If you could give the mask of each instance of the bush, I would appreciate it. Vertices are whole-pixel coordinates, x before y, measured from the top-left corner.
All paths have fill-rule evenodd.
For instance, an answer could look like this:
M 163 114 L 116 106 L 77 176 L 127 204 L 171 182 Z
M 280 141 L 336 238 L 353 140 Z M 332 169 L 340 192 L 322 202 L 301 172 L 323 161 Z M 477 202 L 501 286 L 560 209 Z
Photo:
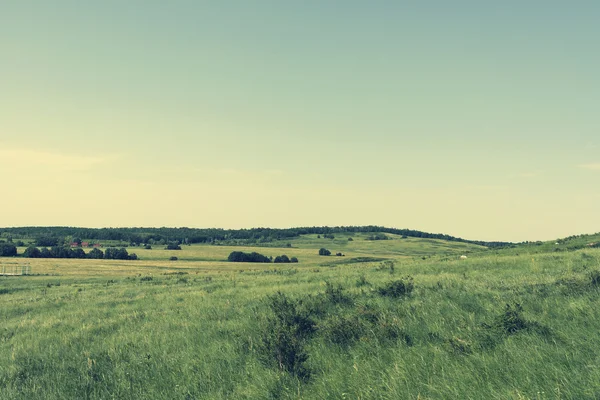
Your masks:
M 323 336 L 333 343 L 343 347 L 348 347 L 358 340 L 367 332 L 368 328 L 364 322 L 355 315 L 349 316 L 343 316 L 333 315 L 327 319 L 324 323 L 319 326 L 319 330 L 323 333 Z
M 378 289 L 379 294 L 383 296 L 391 297 L 396 298 L 407 296 L 414 290 L 413 278 L 409 276 L 398 280 L 390 282 L 386 285 Z
M 172 256 L 168 259 L 171 261 L 177 261 L 178 259 L 179 258 L 175 256 Z
M 318 253 L 321 256 L 327 256 L 331 255 L 331 251 L 328 250 L 324 248 L 321 248 Z
M 168 250 L 181 250 L 181 248 L 179 244 L 177 243 L 169 243 L 166 247 L 165 249 Z
M 348 241 L 353 241 L 353 238 L 352 237 L 348 237 Z
M 144 249 L 149 250 L 153 249 L 151 248 L 153 247 L 149 244 L 146 244 L 144 247 Z
M 594 286 L 600 286 L 600 271 L 596 270 L 592 271 L 591 270 L 589 277 L 590 275 L 591 284 Z
M 273 314 L 269 317 L 261 338 L 261 346 L 264 361 L 268 364 L 276 366 L 279 370 L 287 372 L 301 379 L 306 380 L 310 377 L 310 373 L 305 364 L 309 357 L 305 349 L 306 344 L 311 335 L 315 332 L 315 324 L 311 318 L 310 311 L 303 310 L 301 302 L 291 300 L 284 294 L 279 291 L 276 295 L 269 297 L 269 307 Z
M 516 303 L 513 306 L 506 304 L 504 312 L 496 319 L 496 326 L 506 334 L 513 334 L 528 328 L 528 324 L 522 315 L 523 308 L 520 304 Z
M 338 304 L 351 303 L 353 299 L 348 295 L 344 293 L 344 288 L 340 285 L 335 286 L 329 282 L 326 282 L 325 295 L 327 301 L 333 304 Z
M 297 263 L 299 262 L 298 258 L 294 257 L 291 257 L 290 260 L 291 263 Z
M 7 257 L 12 257 L 17 255 L 17 249 L 15 245 L 11 243 L 0 243 L 0 256 Z

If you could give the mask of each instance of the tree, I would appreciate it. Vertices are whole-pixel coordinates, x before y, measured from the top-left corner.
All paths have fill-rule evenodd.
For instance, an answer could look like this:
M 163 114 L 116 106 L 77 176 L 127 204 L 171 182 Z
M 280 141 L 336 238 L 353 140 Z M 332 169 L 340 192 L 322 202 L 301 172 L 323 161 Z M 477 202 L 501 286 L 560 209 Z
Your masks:
M 78 247 L 78 248 L 72 250 L 71 252 L 71 256 L 72 258 L 83 259 L 87 257 L 85 252 L 82 248 Z
M 42 235 L 37 237 L 35 241 L 37 246 L 41 246 L 45 247 L 52 246 L 57 246 L 59 241 L 60 240 L 56 237 L 48 235 Z
M 49 249 L 45 247 L 40 249 L 40 258 L 54 258 L 54 256 L 50 249 Z
M 274 262 L 275 263 L 289 263 L 291 262 L 287 255 L 283 255 L 275 257 Z
M 331 251 L 328 250 L 324 248 L 322 248 L 320 249 L 318 254 L 321 256 L 327 256 L 331 255 Z
M 12 257 L 17 255 L 17 248 L 14 244 L 10 243 L 1 243 L 0 246 L 0 256 L 7 257 Z
M 93 248 L 88 254 L 87 257 L 91 259 L 102 259 L 104 258 L 104 254 L 101 250 L 97 248 Z
M 33 246 L 30 246 L 24 251 L 23 256 L 23 257 L 32 258 L 41 258 L 41 253 L 39 249 L 37 247 Z
M 165 249 L 168 250 L 181 250 L 181 248 L 179 244 L 173 242 L 168 244 Z

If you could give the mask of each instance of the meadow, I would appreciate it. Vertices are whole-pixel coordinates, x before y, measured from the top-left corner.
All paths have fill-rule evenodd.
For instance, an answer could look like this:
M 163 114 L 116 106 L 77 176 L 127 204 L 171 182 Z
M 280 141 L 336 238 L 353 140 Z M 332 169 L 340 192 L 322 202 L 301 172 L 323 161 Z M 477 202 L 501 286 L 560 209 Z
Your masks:
M 477 245 L 430 239 L 404 238 L 388 235 L 391 240 L 367 240 L 367 234 L 354 234 L 352 242 L 343 234 L 329 240 L 308 235 L 259 248 L 203 245 L 182 246 L 181 251 L 131 249 L 140 257 L 138 261 L 0 258 L 0 265 L 29 264 L 32 276 L 0 277 L 0 398 L 8 399 L 364 399 L 600 399 L 600 248 L 556 252 L 551 244 L 545 251 L 489 250 Z M 299 264 L 255 264 L 226 262 L 228 253 L 239 250 L 298 257 Z M 320 247 L 345 254 L 341 257 L 317 255 Z

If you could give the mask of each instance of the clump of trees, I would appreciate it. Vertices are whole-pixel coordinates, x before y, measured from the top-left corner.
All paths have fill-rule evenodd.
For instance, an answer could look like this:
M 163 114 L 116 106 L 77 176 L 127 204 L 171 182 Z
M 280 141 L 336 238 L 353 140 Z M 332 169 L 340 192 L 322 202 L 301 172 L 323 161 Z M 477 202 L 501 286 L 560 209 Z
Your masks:
M 275 263 L 298 263 L 298 259 L 296 257 L 292 257 L 290 258 L 286 255 L 285 254 L 280 256 L 275 257 L 274 262 Z
M 290 258 L 286 255 L 283 255 L 275 257 L 274 262 L 275 263 L 289 263 L 291 262 Z
M 169 242 L 165 249 L 168 250 L 181 250 L 179 243 L 173 242 L 170 243 Z
M 45 247 L 39 248 L 35 246 L 29 246 L 23 254 L 23 257 L 30 258 L 54 258 L 93 259 L 105 259 L 128 260 L 137 260 L 137 255 L 134 253 L 129 254 L 125 248 L 118 249 L 116 248 L 107 248 L 104 254 L 101 249 L 96 248 L 92 249 L 87 255 L 82 248 L 76 248 L 72 249 L 64 246 L 54 246 L 50 248 Z
M 327 256 L 331 255 L 331 251 L 325 248 L 321 248 L 318 253 L 321 256 Z
M 272 259 L 264 255 L 257 253 L 258 252 L 247 253 L 239 251 L 233 251 L 228 257 L 228 262 L 243 262 L 266 263 L 271 263 Z
M 278 256 L 274 259 L 258 253 L 257 252 L 247 253 L 239 251 L 233 251 L 228 257 L 228 262 L 244 262 L 267 263 L 298 263 L 298 259 L 295 257 L 291 257 L 291 258 L 284 254 L 285 255 Z

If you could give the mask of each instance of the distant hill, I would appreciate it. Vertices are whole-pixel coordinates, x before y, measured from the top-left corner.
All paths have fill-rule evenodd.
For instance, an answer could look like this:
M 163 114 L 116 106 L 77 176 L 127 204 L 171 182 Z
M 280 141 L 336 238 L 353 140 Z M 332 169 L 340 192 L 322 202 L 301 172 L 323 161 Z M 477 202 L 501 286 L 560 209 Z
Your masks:
M 156 228 L 133 227 L 129 228 L 91 228 L 69 227 L 26 227 L 0 228 L 0 237 L 16 239 L 33 239 L 43 237 L 65 238 L 70 237 L 99 241 L 121 241 L 131 243 L 163 242 L 229 244 L 258 244 L 294 238 L 307 234 L 330 235 L 345 233 L 385 233 L 408 237 L 435 239 L 473 244 L 493 248 L 511 247 L 515 244 L 508 242 L 490 242 L 464 239 L 440 233 L 431 233 L 409 229 L 401 229 L 376 226 L 343 226 L 331 227 L 324 226 L 320 227 L 303 227 L 283 229 L 265 228 L 238 229 L 198 228 L 170 228 L 166 227 Z
M 594 234 L 587 234 L 575 235 L 559 239 L 547 241 L 537 241 L 533 242 L 529 241 L 516 244 L 512 247 L 515 251 L 540 253 L 551 252 L 571 251 L 588 248 L 600 248 L 600 233 L 596 233 Z

